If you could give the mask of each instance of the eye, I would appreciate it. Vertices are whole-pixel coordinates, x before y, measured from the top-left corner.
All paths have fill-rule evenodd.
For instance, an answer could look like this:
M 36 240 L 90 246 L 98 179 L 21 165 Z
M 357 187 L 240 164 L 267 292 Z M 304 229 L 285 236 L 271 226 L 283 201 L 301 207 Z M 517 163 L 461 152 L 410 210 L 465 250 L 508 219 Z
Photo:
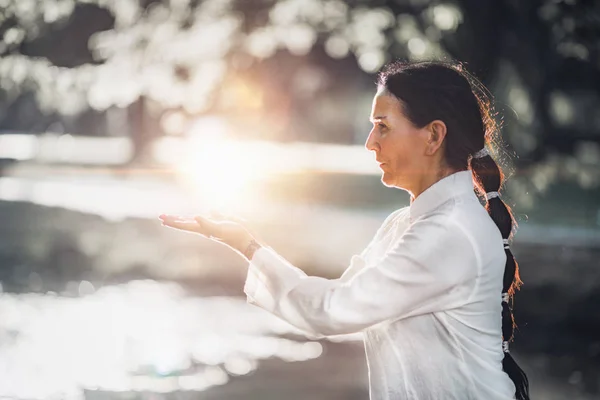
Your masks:
M 387 129 L 387 126 L 381 123 L 377 123 L 377 125 L 382 132 L 384 130 Z

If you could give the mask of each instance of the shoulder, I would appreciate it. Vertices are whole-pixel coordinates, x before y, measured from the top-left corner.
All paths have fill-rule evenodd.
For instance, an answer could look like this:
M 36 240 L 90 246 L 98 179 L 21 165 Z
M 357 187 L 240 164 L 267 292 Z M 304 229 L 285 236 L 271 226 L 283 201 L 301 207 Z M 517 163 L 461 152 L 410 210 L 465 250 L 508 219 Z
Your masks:
M 463 240 L 465 239 L 464 230 L 459 221 L 455 213 L 442 211 L 435 212 L 422 216 L 411 222 L 405 234 L 413 234 L 422 238 L 433 244 L 440 245 Z
M 411 227 L 429 231 L 445 239 L 444 242 L 463 241 L 467 241 L 473 246 L 476 241 L 474 237 L 479 233 L 476 227 L 486 223 L 490 219 L 487 212 L 474 194 L 464 196 L 454 197 L 445 202 L 435 209 L 423 215 L 411 222 Z
M 454 212 L 435 212 L 422 217 L 411 223 L 402 236 L 402 240 L 409 243 L 413 254 L 419 253 L 431 255 L 443 255 L 446 257 L 453 253 L 459 258 L 465 259 L 472 258 L 477 264 L 477 257 L 473 237 L 468 231 Z
M 482 204 L 475 198 L 467 198 L 460 202 L 454 209 L 450 216 L 453 224 L 459 232 L 469 240 L 477 257 L 482 263 L 490 257 L 502 259 L 505 255 L 502 243 L 502 236 L 498 227 Z
M 435 274 L 441 282 L 453 282 L 457 283 L 471 281 L 479 275 L 480 269 L 479 257 L 471 239 L 462 227 L 456 221 L 450 213 L 433 213 L 418 219 L 411 224 L 401 237 L 394 249 L 396 256 L 403 259 L 411 260 L 423 271 L 428 271 Z
M 480 272 L 482 265 L 482 250 L 489 245 L 493 245 L 494 241 L 489 239 L 490 233 L 500 233 L 485 209 L 476 198 L 466 197 L 449 202 L 435 211 L 420 218 L 413 222 L 405 233 L 411 233 L 414 244 L 415 250 L 439 255 L 447 260 L 454 259 L 456 263 L 461 262 L 460 267 L 472 272 Z M 493 229 L 488 229 L 487 222 L 491 222 Z

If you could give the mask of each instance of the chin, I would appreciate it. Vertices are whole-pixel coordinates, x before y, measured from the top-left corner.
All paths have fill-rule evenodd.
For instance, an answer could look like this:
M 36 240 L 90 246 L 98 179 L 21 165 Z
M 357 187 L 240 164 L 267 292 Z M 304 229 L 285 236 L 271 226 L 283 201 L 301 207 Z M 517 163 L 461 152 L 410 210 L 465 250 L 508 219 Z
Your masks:
M 392 188 L 404 189 L 403 188 L 397 176 L 394 176 L 388 173 L 384 172 L 381 178 L 381 182 L 382 182 L 384 186 Z
M 388 174 L 384 173 L 381 178 L 381 182 L 382 182 L 384 186 L 389 187 L 395 187 L 395 180 Z
M 382 182 L 384 186 L 389 187 L 394 187 L 394 185 L 390 183 L 389 183 L 385 180 L 382 178 L 381 181 Z

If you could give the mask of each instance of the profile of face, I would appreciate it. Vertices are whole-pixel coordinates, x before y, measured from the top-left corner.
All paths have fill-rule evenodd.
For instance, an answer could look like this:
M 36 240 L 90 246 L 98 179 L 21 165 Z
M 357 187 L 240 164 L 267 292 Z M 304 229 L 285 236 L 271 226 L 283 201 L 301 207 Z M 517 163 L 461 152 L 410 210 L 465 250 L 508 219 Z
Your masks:
M 401 102 L 395 97 L 380 89 L 374 97 L 370 119 L 373 125 L 365 144 L 366 149 L 374 152 L 383 174 L 381 179 L 384 186 L 395 187 L 412 192 L 424 175 L 439 167 L 442 152 L 438 150 L 442 144 L 446 128 L 443 122 L 436 120 L 421 128 L 417 127 L 404 115 Z

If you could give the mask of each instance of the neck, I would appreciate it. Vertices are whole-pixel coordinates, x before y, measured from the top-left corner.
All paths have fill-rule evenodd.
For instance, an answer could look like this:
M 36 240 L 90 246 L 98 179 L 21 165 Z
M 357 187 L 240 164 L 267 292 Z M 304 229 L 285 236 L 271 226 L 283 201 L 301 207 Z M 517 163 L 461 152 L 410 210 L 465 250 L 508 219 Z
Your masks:
M 422 193 L 426 190 L 431 186 L 440 180 L 458 171 L 448 168 L 437 168 L 434 170 L 432 170 L 420 175 L 416 180 L 409 191 L 411 198 L 411 203 Z

